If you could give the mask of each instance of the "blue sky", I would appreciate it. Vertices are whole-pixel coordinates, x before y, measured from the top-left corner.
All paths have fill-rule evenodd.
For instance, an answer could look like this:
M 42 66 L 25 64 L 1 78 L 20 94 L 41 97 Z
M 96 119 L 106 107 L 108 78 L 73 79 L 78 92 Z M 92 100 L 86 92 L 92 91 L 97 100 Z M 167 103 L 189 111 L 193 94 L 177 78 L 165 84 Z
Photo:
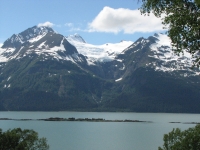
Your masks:
M 163 32 L 161 23 L 161 19 L 159 19 L 152 15 L 148 17 L 149 16 L 141 16 L 138 10 L 141 4 L 136 0 L 0 0 L 0 43 L 2 43 L 13 34 L 19 33 L 35 25 L 43 25 L 50 26 L 56 31 L 61 34 L 66 36 L 77 33 L 83 37 L 86 42 L 93 44 L 115 43 L 120 42 L 121 40 L 136 41 L 140 36 L 147 37 L 157 32 Z

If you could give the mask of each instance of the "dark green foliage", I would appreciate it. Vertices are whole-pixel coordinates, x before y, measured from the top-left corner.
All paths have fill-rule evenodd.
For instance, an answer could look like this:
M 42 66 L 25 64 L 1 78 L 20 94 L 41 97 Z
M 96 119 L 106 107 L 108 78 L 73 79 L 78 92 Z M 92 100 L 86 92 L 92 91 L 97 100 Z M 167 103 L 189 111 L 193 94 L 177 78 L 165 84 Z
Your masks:
M 142 13 L 148 13 L 153 12 L 156 16 L 160 18 L 162 14 L 166 15 L 164 17 L 163 23 L 166 27 L 167 25 L 168 34 L 172 41 L 173 50 L 177 53 L 181 53 L 184 49 L 188 52 L 193 56 L 194 60 L 193 62 L 195 66 L 199 66 L 200 64 L 199 48 L 200 46 L 200 18 L 199 20 L 200 14 L 200 7 L 199 2 L 198 0 L 194 2 L 193 0 L 142 0 L 143 3 L 140 9 Z
M 48 150 L 49 148 L 49 144 L 48 146 L 47 142 L 46 138 L 38 138 L 38 133 L 32 130 L 26 130 L 28 129 L 23 130 L 19 128 L 15 128 L 17 129 L 8 130 L 4 132 L 0 128 L 0 150 Z
M 4 69 L 4 74 L 1 75 L 0 110 L 24 110 L 28 111 L 33 110 L 53 111 L 62 110 L 71 110 L 116 111 L 127 111 L 150 112 L 192 112 L 196 113 L 199 112 L 200 101 L 199 100 L 200 94 L 199 81 L 199 77 L 181 78 L 179 75 L 175 76 L 167 73 L 157 72 L 150 68 L 140 67 L 146 63 L 147 59 L 143 58 L 145 51 L 142 51 L 141 57 L 136 56 L 132 56 L 125 62 L 130 69 L 127 71 L 126 75 L 122 81 L 116 82 L 102 79 L 93 75 L 92 73 L 82 70 L 74 64 L 70 62 L 62 62 L 49 60 L 45 61 L 37 61 L 24 58 L 24 60 L 19 62 L 15 61 L 10 61 Z M 131 63 L 131 59 L 141 59 L 140 63 L 135 64 Z M 3 88 L 5 84 L 11 84 L 10 88 Z M 12 74 L 11 78 L 8 81 L 8 74 Z
M 106 93 L 104 93 L 103 97 L 107 96 L 108 100 L 104 103 L 104 107 L 110 107 L 118 109 L 133 111 L 142 112 L 192 112 L 190 113 L 200 112 L 198 107 L 200 104 L 199 95 L 200 97 L 200 90 L 199 83 L 195 82 L 191 84 L 192 81 L 185 78 L 184 79 L 180 78 L 176 78 L 170 74 L 157 72 L 152 69 L 145 70 L 147 68 L 139 68 L 132 74 L 128 76 L 110 91 Z
M 158 150 L 199 150 L 200 148 L 200 125 L 196 125 L 194 128 L 190 128 L 184 131 L 182 131 L 178 128 L 174 129 L 170 132 L 169 133 L 164 135 L 163 142 L 164 140 L 163 148 L 159 147 Z
M 50 60 L 44 61 L 38 61 L 37 59 L 23 58 L 20 62 L 16 61 L 10 61 L 4 69 L 4 73 L 0 84 L 1 88 L 0 99 L 0 109 L 3 110 L 62 110 L 83 109 L 97 108 L 99 101 L 100 101 L 102 92 L 106 88 L 104 84 L 106 81 L 94 76 L 93 75 L 82 70 L 76 65 L 69 61 L 62 62 Z M 11 87 L 7 88 L 3 88 L 4 86 L 11 84 Z M 9 80 L 7 74 L 12 74 Z M 1 102 L 3 106 L 1 108 Z

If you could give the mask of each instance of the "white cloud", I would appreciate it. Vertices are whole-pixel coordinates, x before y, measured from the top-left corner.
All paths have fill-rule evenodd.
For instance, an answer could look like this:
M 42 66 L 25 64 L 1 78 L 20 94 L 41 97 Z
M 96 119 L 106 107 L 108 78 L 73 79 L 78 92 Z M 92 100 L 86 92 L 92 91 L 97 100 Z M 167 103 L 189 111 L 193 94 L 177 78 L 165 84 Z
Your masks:
M 65 23 L 65 26 L 69 27 L 73 27 L 73 23 Z
M 0 47 L 4 46 L 3 45 L 3 43 L 0 43 Z
M 38 27 L 43 26 L 51 27 L 55 25 L 55 24 L 52 23 L 48 21 L 47 22 L 41 23 L 38 24 Z
M 89 31 L 92 32 L 110 32 L 115 33 L 122 32 L 130 34 L 132 33 L 139 32 L 152 32 L 159 31 L 163 30 L 162 20 L 161 19 L 156 17 L 152 14 L 149 15 L 151 16 L 147 16 L 141 15 L 141 14 L 139 10 L 132 10 L 123 8 L 115 9 L 105 6 L 103 9 L 96 17 L 92 22 L 88 24 L 89 26 Z
M 68 31 L 73 32 L 79 31 L 84 32 L 88 32 L 86 31 L 88 30 L 84 29 L 81 28 L 82 24 L 80 23 L 75 24 L 73 23 L 65 23 L 65 26 L 68 27 Z

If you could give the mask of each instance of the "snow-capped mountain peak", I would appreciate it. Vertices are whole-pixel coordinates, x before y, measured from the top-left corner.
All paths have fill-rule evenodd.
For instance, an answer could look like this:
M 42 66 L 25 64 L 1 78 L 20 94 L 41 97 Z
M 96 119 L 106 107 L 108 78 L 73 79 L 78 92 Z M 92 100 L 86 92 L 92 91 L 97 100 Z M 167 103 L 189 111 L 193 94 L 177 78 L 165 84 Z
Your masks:
M 39 56 L 44 60 L 50 59 L 63 60 L 69 60 L 73 62 L 82 61 L 82 60 L 79 56 L 77 51 L 75 47 L 68 42 L 66 38 L 62 35 L 55 32 L 52 28 L 44 26 L 35 26 L 33 27 L 28 29 L 18 34 L 15 34 L 5 41 L 3 45 L 0 49 L 0 62 L 7 62 L 10 60 L 15 59 L 19 59 L 23 58 L 27 56 L 28 57 L 33 54 L 35 54 Z
M 143 39 L 139 40 L 140 41 L 135 43 L 140 45 L 142 47 L 134 52 L 137 52 L 141 50 L 147 46 L 150 51 L 147 53 L 149 58 L 153 58 L 154 60 L 145 65 L 155 69 L 157 71 L 169 72 L 180 71 L 180 70 L 184 72 L 183 75 L 185 76 L 190 74 L 191 75 L 199 75 L 199 70 L 193 70 L 191 69 L 192 65 L 192 58 L 191 54 L 186 51 L 184 51 L 178 55 L 173 51 L 171 44 L 171 40 L 168 36 L 164 34 L 157 33 L 153 35 L 155 36 L 151 36 L 147 39 Z M 132 44 L 134 45 L 129 48 L 136 48 L 137 45 Z M 190 72 L 189 74 L 185 72 Z
M 75 35 L 70 35 L 66 37 L 68 41 L 73 42 L 75 42 L 86 43 L 84 39 L 77 33 L 73 34 Z
M 190 67 L 192 66 L 192 58 L 190 54 L 188 52 L 184 51 L 179 56 L 175 54 L 175 53 L 172 49 L 171 43 L 171 39 L 166 35 L 162 34 L 155 34 L 153 37 L 157 38 L 156 42 L 150 45 L 150 48 L 153 53 L 153 55 L 149 55 L 149 57 L 153 57 L 162 61 L 163 61 L 163 65 L 169 63 L 169 62 L 173 62 L 175 63 L 174 67 L 178 67 L 176 69 L 184 68 L 185 66 Z
M 50 32 L 54 32 L 54 30 L 53 29 L 49 27 L 43 26 L 37 27 L 39 26 L 34 26 L 31 28 L 29 28 L 22 32 L 18 34 L 14 34 L 4 42 L 2 48 L 16 48 L 20 46 L 22 46 L 20 45 L 26 42 L 32 42 L 30 43 L 37 41 L 43 37 L 48 33 Z

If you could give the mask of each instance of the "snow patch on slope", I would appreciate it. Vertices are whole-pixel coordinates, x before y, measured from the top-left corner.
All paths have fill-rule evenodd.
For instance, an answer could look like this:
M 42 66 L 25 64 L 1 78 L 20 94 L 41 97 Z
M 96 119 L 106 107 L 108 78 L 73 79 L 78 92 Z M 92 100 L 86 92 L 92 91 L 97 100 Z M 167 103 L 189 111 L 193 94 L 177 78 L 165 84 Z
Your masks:
M 60 46 L 55 46 L 51 48 L 47 47 L 49 46 L 44 43 L 47 41 L 42 42 L 36 49 L 30 49 L 26 52 L 29 54 L 34 52 L 38 55 L 40 55 L 44 54 L 46 56 L 53 56 L 53 58 L 59 60 L 59 59 L 66 60 L 71 60 L 72 58 L 68 56 L 61 56 L 57 53 L 60 52 L 64 52 L 65 50 L 64 43 L 63 45 L 64 38 L 63 38 L 60 44 Z
M 120 79 L 116 79 L 115 82 L 121 81 L 123 78 L 118 78 Z
M 41 35 L 39 35 L 28 40 L 30 43 L 33 43 L 38 41 L 46 35 L 48 33 L 44 33 Z
M 9 58 L 5 56 L 8 55 L 12 54 L 15 50 L 14 48 L 8 48 L 4 49 L 0 47 L 0 62 L 6 62 L 10 59 Z

